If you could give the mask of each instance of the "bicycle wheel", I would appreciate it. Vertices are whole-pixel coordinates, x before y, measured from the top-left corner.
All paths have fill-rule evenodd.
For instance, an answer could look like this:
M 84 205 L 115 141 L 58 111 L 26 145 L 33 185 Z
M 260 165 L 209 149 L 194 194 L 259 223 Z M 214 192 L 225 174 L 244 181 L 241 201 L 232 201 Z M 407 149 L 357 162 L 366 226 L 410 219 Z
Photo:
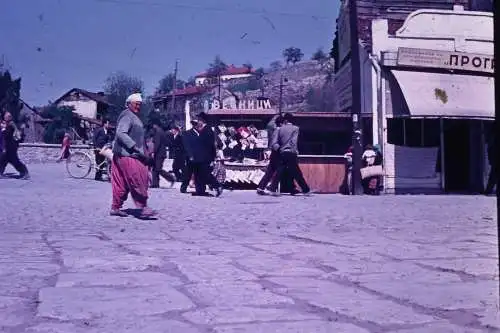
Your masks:
M 66 169 L 71 178 L 81 179 L 87 177 L 90 173 L 92 169 L 92 161 L 89 155 L 85 153 L 81 152 L 73 152 L 69 157 L 66 162 Z

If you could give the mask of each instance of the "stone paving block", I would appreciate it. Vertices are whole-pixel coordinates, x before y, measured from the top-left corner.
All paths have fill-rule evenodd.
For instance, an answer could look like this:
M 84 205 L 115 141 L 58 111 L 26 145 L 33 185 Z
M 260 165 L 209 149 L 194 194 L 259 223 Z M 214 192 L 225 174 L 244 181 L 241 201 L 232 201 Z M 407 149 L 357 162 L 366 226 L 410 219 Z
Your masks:
M 186 319 L 194 323 L 208 325 L 230 324 L 245 323 L 260 322 L 283 321 L 317 320 L 322 319 L 318 316 L 310 313 L 300 312 L 294 309 L 278 308 L 265 308 L 242 306 L 240 307 L 211 307 L 185 313 L 183 315 Z
M 437 284 L 441 283 L 456 282 L 462 281 L 458 275 L 448 272 L 440 272 L 427 269 L 417 266 L 415 261 L 396 262 L 388 260 L 384 262 L 354 261 L 338 261 L 334 267 L 338 270 L 332 275 L 339 275 L 347 277 L 350 281 L 363 282 L 384 281 L 387 283 L 392 283 L 392 281 L 411 281 L 415 283 Z
M 22 324 L 28 320 L 30 316 L 30 300 L 23 298 L 19 297 L 7 296 L 0 296 L 0 333 L 4 329 Z
M 482 275 L 490 276 L 491 278 L 498 277 L 499 273 L 498 266 L 498 259 L 488 258 L 460 258 L 462 259 L 434 260 L 422 260 L 418 261 L 419 263 L 434 267 L 437 269 L 451 270 L 465 273 L 477 276 Z
M 202 303 L 219 307 L 222 306 L 226 307 L 231 306 L 238 307 L 248 305 L 271 305 L 294 304 L 294 302 L 291 298 L 278 295 L 264 288 L 259 283 L 245 281 L 237 282 L 230 281 L 224 282 L 215 282 L 200 283 L 192 285 L 188 285 L 187 288 L 191 294 Z
M 40 304 L 38 308 L 37 316 L 62 320 L 77 320 L 90 319 L 94 317 L 128 318 L 135 316 L 143 316 L 159 314 L 175 310 L 186 310 L 191 308 L 195 305 L 187 297 L 169 286 L 153 286 L 149 287 L 113 289 L 100 287 L 88 288 L 79 287 L 77 288 L 45 288 L 41 290 L 39 296 Z
M 392 282 L 391 284 L 381 281 L 364 283 L 363 286 L 381 293 L 386 294 L 399 299 L 403 299 L 430 308 L 438 308 L 450 310 L 457 309 L 482 309 L 488 304 L 498 304 L 498 281 L 484 281 L 438 284 L 433 284 L 413 283 L 408 281 Z
M 212 281 L 214 280 L 223 282 L 224 281 L 234 281 L 253 280 L 257 278 L 257 276 L 237 268 L 231 264 L 229 259 L 224 258 L 212 255 L 203 255 L 201 256 L 193 256 L 182 258 L 172 259 L 172 262 L 176 263 L 180 271 L 187 276 L 189 280 L 193 282 Z
M 283 288 L 277 288 L 280 292 L 285 293 L 291 297 L 302 299 L 312 304 L 323 308 L 327 308 L 334 312 L 339 313 L 362 320 L 369 321 L 381 324 L 398 324 L 421 323 L 436 321 L 432 316 L 423 315 L 416 312 L 411 308 L 396 303 L 378 296 L 367 293 L 352 286 L 348 286 L 322 280 L 317 280 L 309 278 L 298 278 L 281 277 L 277 278 L 269 278 L 271 282 L 284 286 Z
M 99 272 L 97 273 L 72 273 L 59 275 L 57 280 L 56 287 L 137 287 L 161 285 L 169 285 L 174 286 L 181 285 L 182 283 L 179 278 L 171 276 L 166 274 L 154 272 L 131 272 L 105 273 Z
M 238 264 L 242 265 L 248 270 L 257 275 L 284 276 L 319 276 L 325 273 L 323 271 L 312 267 L 308 267 L 303 261 L 295 260 L 287 260 L 285 261 L 278 257 L 274 256 L 265 256 L 261 255 L 259 256 L 247 257 L 236 260 Z
M 289 322 L 267 323 L 244 324 L 216 327 L 214 333 L 294 333 L 307 333 L 311 332 L 318 333 L 369 333 L 369 331 L 351 324 L 338 323 L 323 321 L 300 321 L 298 322 Z
M 445 322 L 440 322 L 438 323 L 432 323 L 426 324 L 420 327 L 409 328 L 392 331 L 390 333 L 478 333 L 485 332 L 484 330 L 471 328 L 469 327 L 464 327 L 455 325 Z
M 181 256 L 185 256 L 202 254 L 206 254 L 206 250 L 198 244 L 191 244 L 184 242 L 175 240 L 161 241 L 159 242 L 150 240 L 138 242 L 139 241 L 135 240 L 128 243 L 122 242 L 128 249 L 139 252 L 145 255 L 160 256 L 168 258 Z
M 70 254 L 63 254 L 63 258 L 64 264 L 70 272 L 96 272 L 129 271 L 138 271 L 147 269 L 153 267 L 158 267 L 162 265 L 162 260 L 156 257 L 142 256 L 128 254 L 122 253 L 109 256 L 94 254 L 94 256 L 83 256 L 75 251 Z
M 476 312 L 479 317 L 479 322 L 484 325 L 497 328 L 500 332 L 500 307 L 497 299 L 497 302 L 493 304 L 484 304 L 488 306 L 488 307 L 482 311 Z
M 115 320 L 112 318 L 94 320 L 90 319 L 84 324 L 77 325 L 69 323 L 44 323 L 28 328 L 24 333 L 205 333 L 187 324 L 177 321 L 159 317 L 146 316 L 137 318 L 133 321 L 120 319 Z

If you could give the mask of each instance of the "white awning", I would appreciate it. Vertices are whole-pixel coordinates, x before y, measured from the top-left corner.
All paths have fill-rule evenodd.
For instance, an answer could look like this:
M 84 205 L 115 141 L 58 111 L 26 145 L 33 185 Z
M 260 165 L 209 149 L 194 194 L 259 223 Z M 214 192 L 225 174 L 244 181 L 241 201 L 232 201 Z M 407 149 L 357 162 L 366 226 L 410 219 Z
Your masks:
M 485 119 L 495 118 L 495 109 L 494 78 L 482 76 L 447 74 L 392 70 L 408 106 L 410 116 L 415 117 L 439 117 Z

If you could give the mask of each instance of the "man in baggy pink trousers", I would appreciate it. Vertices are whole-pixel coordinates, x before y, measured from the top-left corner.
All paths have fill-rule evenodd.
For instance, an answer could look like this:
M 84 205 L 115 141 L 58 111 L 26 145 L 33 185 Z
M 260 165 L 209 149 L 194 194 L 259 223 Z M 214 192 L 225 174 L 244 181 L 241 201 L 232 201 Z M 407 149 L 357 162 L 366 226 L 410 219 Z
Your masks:
M 141 94 L 137 93 L 129 96 L 126 101 L 127 109 L 121 112 L 118 118 L 115 139 L 113 146 L 113 159 L 111 171 L 112 197 L 112 203 L 110 215 L 113 216 L 125 217 L 129 215 L 121 209 L 130 192 L 130 194 L 137 208 L 141 209 L 140 218 L 150 218 L 156 216 L 156 212 L 147 206 L 149 177 L 148 166 L 152 160 L 144 154 L 145 147 L 144 127 L 142 122 L 138 116 L 142 102 L 142 98 Z

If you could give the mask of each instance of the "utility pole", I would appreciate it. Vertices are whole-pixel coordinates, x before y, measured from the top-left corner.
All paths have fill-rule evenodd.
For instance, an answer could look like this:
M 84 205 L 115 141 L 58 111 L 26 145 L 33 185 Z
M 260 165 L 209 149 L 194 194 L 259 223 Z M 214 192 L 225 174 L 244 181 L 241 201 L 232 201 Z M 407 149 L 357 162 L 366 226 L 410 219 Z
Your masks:
M 172 104 L 171 113 L 172 115 L 175 114 L 175 95 L 177 87 L 177 79 L 178 65 L 178 61 L 176 58 L 174 73 L 173 83 L 172 100 Z
M 283 74 L 280 75 L 279 93 L 279 115 L 282 115 L 282 110 L 283 92 L 284 82 L 287 82 L 287 79 L 283 77 Z
M 357 20 L 357 0 L 349 0 L 349 17 L 350 39 L 350 45 L 351 53 L 350 58 L 352 77 L 351 86 L 352 84 L 352 103 L 351 107 L 352 125 L 353 164 L 352 175 L 352 189 L 354 195 L 361 195 L 363 192 L 361 181 L 361 174 L 360 172 L 362 160 L 362 129 L 361 110 L 361 89 L 360 80 L 361 74 L 358 37 Z

